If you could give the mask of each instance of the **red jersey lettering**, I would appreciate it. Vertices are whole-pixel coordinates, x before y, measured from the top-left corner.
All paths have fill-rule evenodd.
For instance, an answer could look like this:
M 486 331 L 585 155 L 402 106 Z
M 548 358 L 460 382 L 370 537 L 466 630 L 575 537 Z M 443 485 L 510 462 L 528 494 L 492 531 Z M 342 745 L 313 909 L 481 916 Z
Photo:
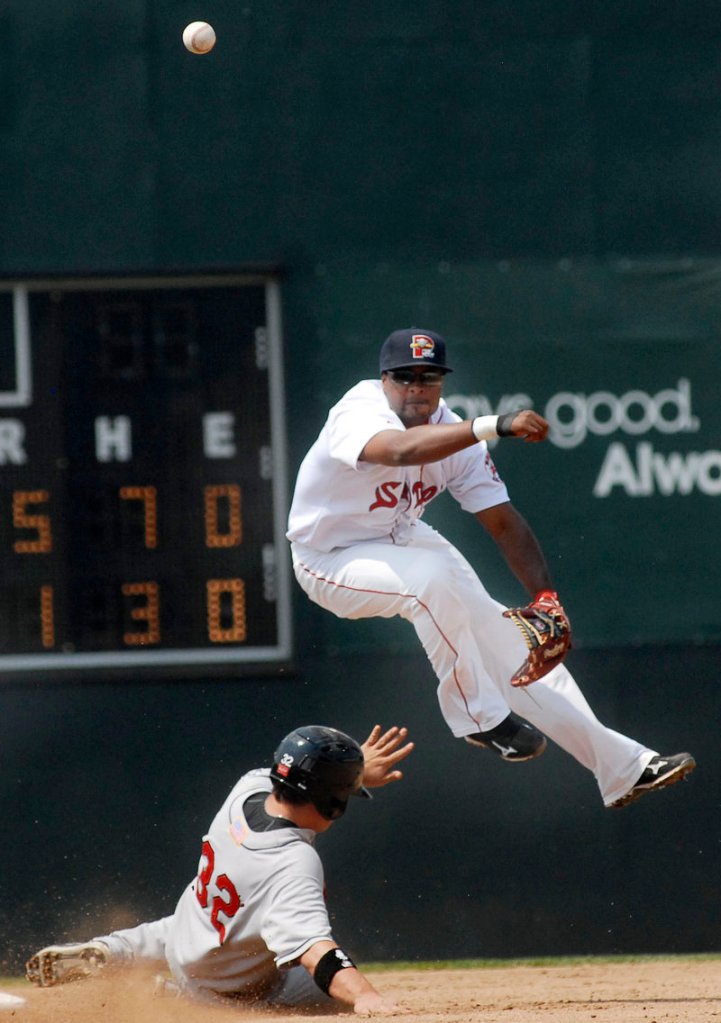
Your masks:
M 369 506 L 369 511 L 382 507 L 387 508 L 393 508 L 397 506 L 398 502 L 398 498 L 394 492 L 397 488 L 401 486 L 401 481 L 388 481 L 375 489 L 376 500 Z
M 413 484 L 413 492 L 415 500 L 415 507 L 418 507 L 427 503 L 437 494 L 438 488 L 434 485 L 424 488 L 422 481 L 418 481 Z
M 369 507 L 369 512 L 378 508 L 395 508 L 400 503 L 404 502 L 409 506 L 413 503 L 416 508 L 426 504 L 438 493 L 438 488 L 433 485 L 424 488 L 422 481 L 415 481 L 410 488 L 406 482 L 403 486 L 399 496 L 396 491 L 401 485 L 401 481 L 391 481 L 381 484 L 375 491 L 375 500 Z

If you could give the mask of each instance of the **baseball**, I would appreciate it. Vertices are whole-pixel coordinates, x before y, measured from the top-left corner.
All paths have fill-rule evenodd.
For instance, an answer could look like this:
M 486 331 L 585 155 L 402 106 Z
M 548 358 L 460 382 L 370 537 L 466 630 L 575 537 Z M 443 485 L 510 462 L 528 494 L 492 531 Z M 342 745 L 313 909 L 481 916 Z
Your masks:
M 216 42 L 216 35 L 212 26 L 206 22 L 200 21 L 196 21 L 187 25 L 182 34 L 183 42 L 186 48 L 191 52 L 197 54 L 203 54 L 212 50 Z

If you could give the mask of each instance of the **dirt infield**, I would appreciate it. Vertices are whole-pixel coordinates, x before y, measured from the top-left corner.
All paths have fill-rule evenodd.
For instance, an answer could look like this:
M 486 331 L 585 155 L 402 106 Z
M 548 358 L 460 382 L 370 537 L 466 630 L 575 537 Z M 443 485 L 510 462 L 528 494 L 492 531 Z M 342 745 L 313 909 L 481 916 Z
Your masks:
M 632 961 L 587 961 L 558 965 L 491 966 L 480 969 L 398 970 L 367 971 L 377 988 L 406 1007 L 409 1019 L 423 1023 L 540 1023 L 589 1023 L 662 1023 L 721 1023 L 721 959 L 679 958 Z M 297 1021 L 302 1014 L 248 1008 L 200 1006 L 170 996 L 155 997 L 151 975 L 132 971 L 45 990 L 13 985 L 2 990 L 26 998 L 25 1005 L 0 1012 L 0 1020 L 16 1023 L 224 1023 L 266 1020 Z M 329 1015 L 302 1015 L 302 1020 L 328 1023 Z

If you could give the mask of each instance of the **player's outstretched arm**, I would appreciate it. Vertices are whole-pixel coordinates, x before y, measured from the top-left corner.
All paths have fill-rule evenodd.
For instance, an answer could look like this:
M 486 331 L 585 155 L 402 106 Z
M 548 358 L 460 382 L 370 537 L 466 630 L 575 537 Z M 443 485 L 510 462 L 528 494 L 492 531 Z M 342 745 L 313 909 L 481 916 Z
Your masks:
M 360 455 L 360 461 L 389 466 L 426 464 L 439 461 L 471 446 L 480 441 L 503 437 L 517 437 L 529 442 L 543 441 L 547 437 L 549 425 L 545 419 L 533 410 L 528 409 L 500 415 L 482 416 L 456 423 L 414 425 L 404 430 L 381 430 L 367 442 Z
M 323 940 L 315 944 L 300 957 L 300 962 L 308 971 L 322 990 L 331 997 L 352 1007 L 355 1013 L 362 1016 L 384 1016 L 405 1014 L 408 1010 L 381 995 L 338 946 L 331 941 Z
M 404 743 L 409 731 L 404 727 L 393 726 L 384 732 L 380 725 L 375 725 L 370 734 L 361 747 L 364 755 L 364 768 L 363 783 L 367 788 L 379 787 L 401 779 L 404 774 L 395 768 L 396 764 L 407 757 L 415 747 L 413 742 Z

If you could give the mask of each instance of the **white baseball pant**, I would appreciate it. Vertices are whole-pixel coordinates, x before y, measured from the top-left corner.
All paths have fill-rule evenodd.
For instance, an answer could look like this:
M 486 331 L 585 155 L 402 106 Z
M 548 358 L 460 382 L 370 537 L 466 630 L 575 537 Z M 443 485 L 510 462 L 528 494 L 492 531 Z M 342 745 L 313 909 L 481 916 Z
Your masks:
M 509 680 L 528 653 L 517 626 L 501 615 L 505 607 L 492 598 L 462 554 L 429 525 L 417 520 L 412 541 L 404 547 L 384 539 L 321 552 L 297 543 L 290 544 L 297 581 L 312 601 L 343 619 L 401 616 L 412 623 L 440 682 L 437 691 L 441 712 L 456 738 L 494 728 L 513 710 L 593 772 L 606 806 L 622 796 L 632 787 L 656 752 L 600 723 L 568 670 L 562 664 L 528 688 L 513 688 Z
M 172 942 L 173 915 L 154 921 L 141 924 L 135 927 L 116 931 L 92 940 L 104 942 L 109 948 L 112 958 L 119 963 L 155 962 L 169 966 L 181 992 L 192 997 L 214 1000 L 212 993 L 200 989 L 174 965 L 172 954 L 167 954 Z M 333 1004 L 334 1000 L 320 989 L 306 969 L 300 965 L 278 970 L 277 981 L 259 1000 L 271 1005 L 300 1007 L 323 1006 Z M 241 989 L 238 993 L 241 997 L 243 993 Z

